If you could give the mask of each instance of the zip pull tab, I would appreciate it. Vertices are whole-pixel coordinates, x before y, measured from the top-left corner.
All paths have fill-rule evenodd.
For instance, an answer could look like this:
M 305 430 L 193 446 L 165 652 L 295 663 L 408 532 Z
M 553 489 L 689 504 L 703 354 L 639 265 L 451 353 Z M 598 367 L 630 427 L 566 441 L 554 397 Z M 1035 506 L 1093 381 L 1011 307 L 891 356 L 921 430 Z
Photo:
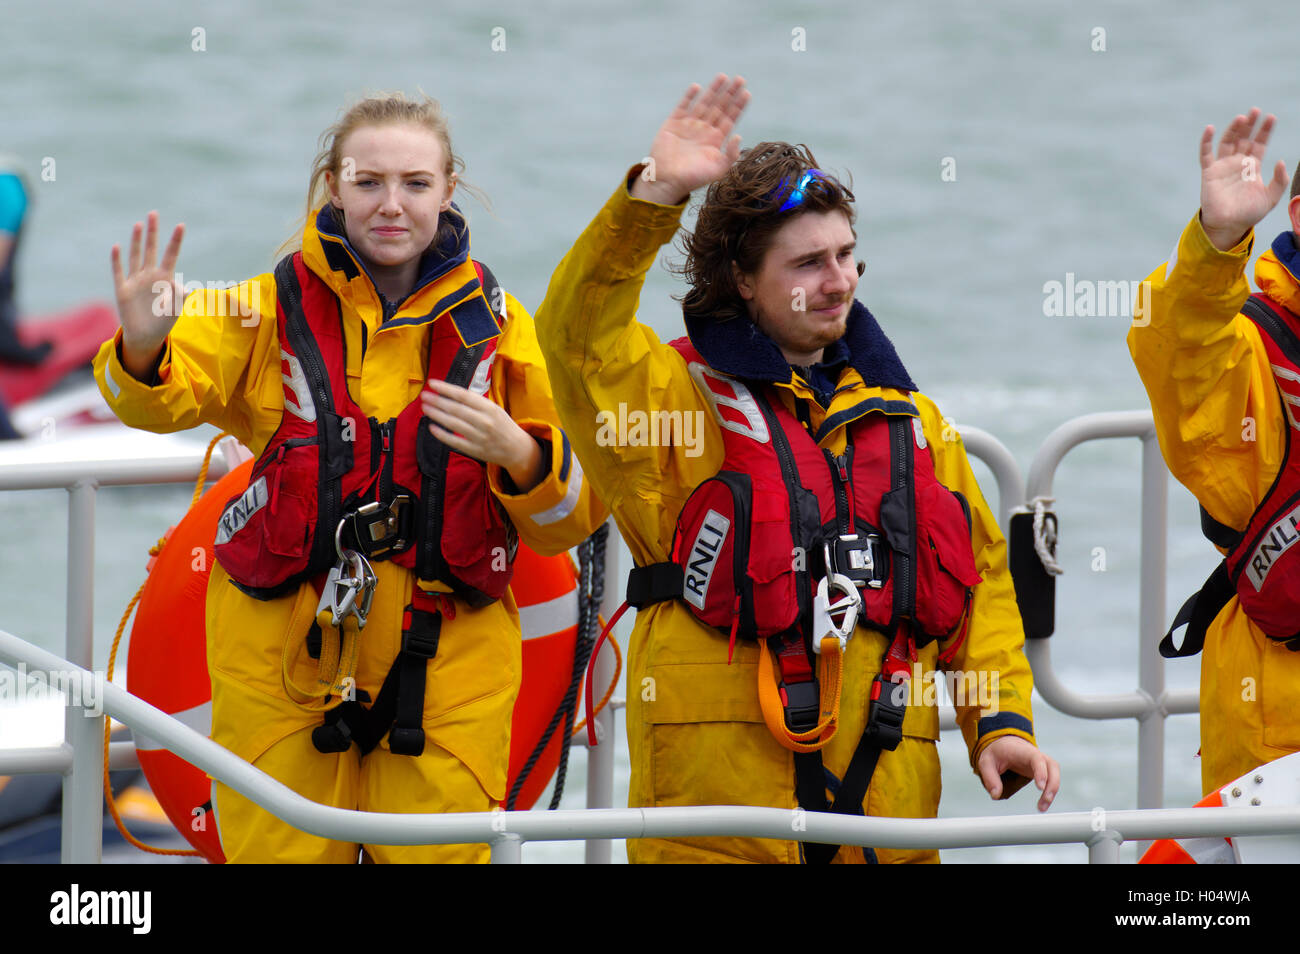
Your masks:
M 847 455 L 839 455 L 834 458 L 838 471 L 838 475 L 841 482 L 847 486 L 849 481 L 847 462 Z
M 393 429 L 393 422 L 391 420 L 379 424 L 383 451 L 388 454 L 391 450 L 391 441 Z

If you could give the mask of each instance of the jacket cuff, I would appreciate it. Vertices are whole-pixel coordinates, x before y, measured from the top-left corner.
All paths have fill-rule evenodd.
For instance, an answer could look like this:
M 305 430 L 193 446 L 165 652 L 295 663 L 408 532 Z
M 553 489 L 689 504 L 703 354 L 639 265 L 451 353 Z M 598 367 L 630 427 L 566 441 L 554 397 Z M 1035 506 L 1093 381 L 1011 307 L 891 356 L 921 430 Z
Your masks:
M 679 226 L 685 202 L 673 207 L 631 197 L 628 183 L 643 168 L 639 165 L 633 167 L 598 215 L 593 225 L 603 235 L 604 245 L 601 255 L 605 273 L 616 279 L 638 278 L 648 272 L 662 246 L 672 240 Z
M 1199 209 L 1186 227 L 1166 271 L 1166 279 L 1171 275 L 1179 260 L 1185 258 L 1196 271 L 1197 281 L 1211 294 L 1228 293 L 1244 272 L 1252 250 L 1254 241 L 1254 229 L 1249 230 L 1240 242 L 1228 251 L 1219 250 L 1210 240 L 1204 229 Z
M 125 393 L 128 398 L 147 395 L 163 386 L 168 375 L 164 375 L 164 370 L 170 371 L 170 360 L 171 338 L 167 338 L 146 382 L 134 377 L 124 366 L 121 353 L 122 329 L 119 328 L 112 339 L 101 348 L 108 352 L 104 367 L 102 388 L 105 392 L 111 406 L 115 406 Z
M 978 774 L 976 767 L 979 758 L 990 743 L 996 739 L 1008 735 L 1022 738 L 1036 746 L 1032 720 L 1020 714 L 1011 712 L 1000 712 L 994 715 L 986 716 L 979 719 L 976 727 L 977 739 L 971 751 L 970 763 L 973 770 Z
M 525 419 L 515 422 L 543 447 L 546 469 L 542 478 L 531 490 L 521 494 L 506 470 L 498 464 L 489 464 L 487 469 L 490 486 L 517 526 L 525 519 L 540 527 L 561 521 L 572 514 L 577 507 L 583 483 L 582 470 L 562 430 L 544 422 Z

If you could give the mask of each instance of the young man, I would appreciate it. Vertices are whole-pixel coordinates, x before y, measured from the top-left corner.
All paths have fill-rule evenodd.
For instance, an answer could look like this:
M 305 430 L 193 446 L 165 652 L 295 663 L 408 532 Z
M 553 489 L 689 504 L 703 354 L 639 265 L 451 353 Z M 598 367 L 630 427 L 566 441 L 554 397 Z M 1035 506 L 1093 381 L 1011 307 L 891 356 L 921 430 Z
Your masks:
M 749 97 L 742 79 L 719 76 L 706 92 L 693 86 L 659 131 L 646 166 L 636 166 L 559 266 L 536 318 L 562 420 L 589 478 L 611 507 L 638 566 L 629 585 L 629 601 L 640 607 L 629 655 L 630 802 L 637 806 L 739 804 L 910 817 L 934 816 L 940 792 L 933 676 L 938 668 L 964 673 L 955 702 L 973 764 L 993 798 L 1004 797 L 1033 777 L 1045 811 L 1059 788 L 1059 767 L 1033 745 L 1031 679 L 1001 536 L 970 472 L 958 435 L 916 388 L 870 313 L 852 298 L 860 273 L 854 258 L 853 195 L 795 146 L 764 142 L 740 158 L 738 137 L 728 138 Z M 937 853 L 808 846 L 792 841 L 719 838 L 645 840 L 628 845 L 633 861 L 937 860 Z M 711 184 L 693 236 L 686 236 L 686 338 L 667 346 L 634 318 L 641 284 L 661 246 L 672 238 L 691 190 Z
M 1207 794 L 1263 763 L 1300 749 L 1300 547 L 1294 547 L 1300 486 L 1300 330 L 1300 169 L 1292 186 L 1288 209 L 1292 228 L 1281 233 L 1257 261 L 1255 275 L 1261 293 L 1252 297 L 1244 272 L 1253 247 L 1253 227 L 1276 205 L 1286 188 L 1285 164 L 1279 159 L 1269 180 L 1262 173 L 1262 160 L 1275 120 L 1255 109 L 1233 120 L 1213 153 L 1213 127 L 1205 128 L 1200 143 L 1201 209 L 1184 230 L 1171 260 L 1151 273 L 1149 309 L 1128 333 L 1129 348 L 1150 398 L 1161 447 L 1170 470 L 1200 501 L 1204 532 L 1227 558 L 1174 624 L 1191 623 L 1179 649 L 1167 638 L 1161 649 L 1167 655 L 1191 655 L 1204 646 L 1201 674 L 1201 759 L 1203 791 Z

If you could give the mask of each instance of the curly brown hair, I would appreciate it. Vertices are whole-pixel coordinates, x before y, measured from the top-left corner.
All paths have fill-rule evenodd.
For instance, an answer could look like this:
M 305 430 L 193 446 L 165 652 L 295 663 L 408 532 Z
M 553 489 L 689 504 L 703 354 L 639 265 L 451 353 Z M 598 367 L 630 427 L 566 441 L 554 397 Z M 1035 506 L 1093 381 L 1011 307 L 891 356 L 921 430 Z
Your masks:
M 805 212 L 842 211 L 852 227 L 856 217 L 852 190 L 824 172 L 805 185 L 803 202 L 785 212 L 779 210 L 805 172 L 819 167 L 807 145 L 764 141 L 742 152 L 741 157 L 722 178 L 709 185 L 693 232 L 681 232 L 678 243 L 686 259 L 675 270 L 691 287 L 678 299 L 688 313 L 721 321 L 745 313 L 744 304 L 735 283 L 732 262 L 746 275 L 758 271 L 777 231 L 787 222 Z

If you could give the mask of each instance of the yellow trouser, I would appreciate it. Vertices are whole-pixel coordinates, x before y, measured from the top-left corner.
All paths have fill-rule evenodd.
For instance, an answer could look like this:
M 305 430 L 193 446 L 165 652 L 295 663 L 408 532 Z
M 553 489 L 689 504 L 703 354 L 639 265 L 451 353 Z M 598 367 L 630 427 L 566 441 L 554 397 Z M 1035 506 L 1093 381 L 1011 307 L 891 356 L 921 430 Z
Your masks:
M 297 706 L 286 693 L 280 669 L 286 644 L 294 683 L 311 686 L 319 664 L 305 653 L 304 637 L 314 617 L 317 599 L 310 586 L 270 601 L 255 601 L 235 589 L 219 565 L 214 568 L 208 592 L 208 661 L 212 684 L 212 739 L 309 800 L 336 807 L 383 812 L 487 812 L 504 799 L 512 711 L 521 676 L 521 649 L 513 601 L 510 597 L 477 611 L 460 605 L 454 618 L 444 617 L 437 655 L 428 663 L 424 707 L 425 749 L 419 757 L 391 754 L 386 737 L 364 758 L 356 746 L 343 753 L 321 753 L 311 744 L 311 731 L 323 723 L 323 713 Z M 219 783 L 214 788 L 214 804 L 223 848 L 229 861 L 356 862 L 360 845 L 328 840 L 298 830 Z M 367 626 L 360 634 L 355 687 L 375 699 L 400 647 L 402 613 L 412 591 L 411 573 L 388 562 L 374 564 L 379 581 Z M 365 846 L 366 853 L 375 861 L 412 862 L 487 861 L 486 846 Z
M 488 811 L 495 805 L 462 762 L 431 744 L 420 757 L 394 755 L 382 745 L 363 758 L 355 745 L 345 753 L 319 753 L 311 743 L 311 728 L 305 728 L 277 743 L 255 762 L 256 767 L 312 801 L 331 806 L 378 812 L 415 812 L 435 810 Z M 356 863 L 360 846 L 373 861 L 381 863 L 485 863 L 490 855 L 485 844 L 455 845 L 363 845 L 330 840 L 302 832 L 218 782 L 214 786 L 214 806 L 223 849 L 229 863 Z

